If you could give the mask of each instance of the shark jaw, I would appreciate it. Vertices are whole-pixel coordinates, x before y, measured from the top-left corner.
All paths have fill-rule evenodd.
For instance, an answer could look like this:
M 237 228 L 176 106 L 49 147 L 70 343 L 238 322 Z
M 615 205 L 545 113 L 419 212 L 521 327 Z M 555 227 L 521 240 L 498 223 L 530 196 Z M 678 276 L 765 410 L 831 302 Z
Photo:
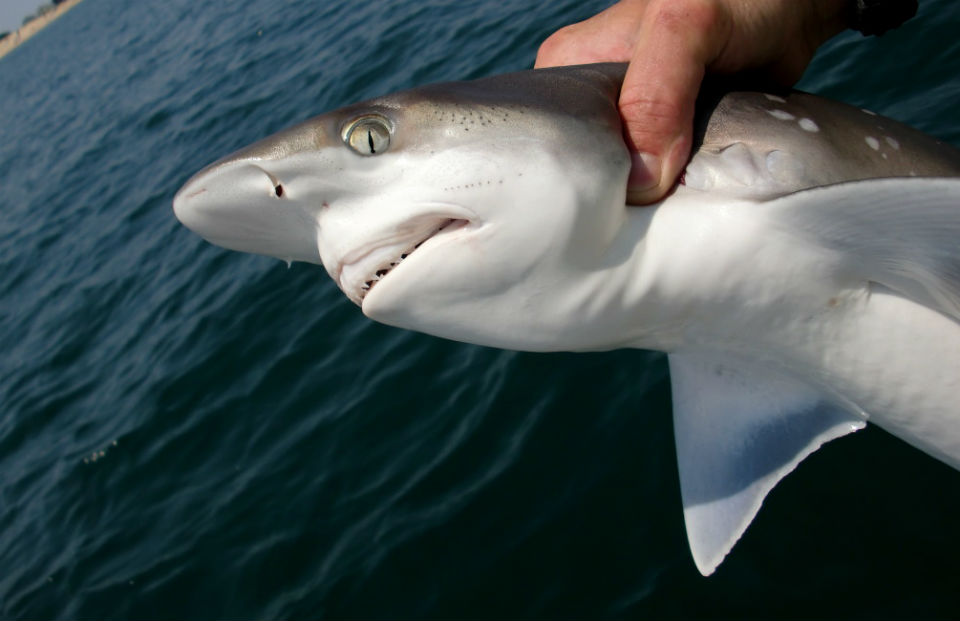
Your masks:
M 334 268 L 335 278 L 341 289 L 350 300 L 362 307 L 365 299 L 387 276 L 400 269 L 402 264 L 422 247 L 426 246 L 423 252 L 429 252 L 436 243 L 443 243 L 445 237 L 471 226 L 470 220 L 446 218 L 437 220 L 431 219 L 426 222 L 424 228 L 426 232 L 398 243 L 389 240 L 369 251 L 361 249 L 345 256 L 339 265 Z

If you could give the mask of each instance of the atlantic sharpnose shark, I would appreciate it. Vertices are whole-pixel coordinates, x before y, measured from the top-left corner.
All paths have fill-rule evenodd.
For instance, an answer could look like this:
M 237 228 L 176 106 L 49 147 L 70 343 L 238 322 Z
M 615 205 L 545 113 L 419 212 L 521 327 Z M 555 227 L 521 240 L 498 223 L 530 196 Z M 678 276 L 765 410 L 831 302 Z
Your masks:
M 322 264 L 345 294 L 373 320 L 468 343 L 530 351 L 652 349 L 667 352 L 672 382 L 675 438 L 685 522 L 694 562 L 705 576 L 712 573 L 752 521 L 768 491 L 823 443 L 874 423 L 929 454 L 960 470 L 960 152 L 902 124 L 847 105 L 802 93 L 730 92 L 701 98 L 694 154 L 677 189 L 657 205 L 641 208 L 624 205 L 629 161 L 616 104 L 625 66 L 606 64 L 519 72 L 472 81 L 426 86 L 351 106 L 317 117 L 252 145 L 203 169 L 178 192 L 173 209 L 183 224 L 215 244 L 242 251 Z

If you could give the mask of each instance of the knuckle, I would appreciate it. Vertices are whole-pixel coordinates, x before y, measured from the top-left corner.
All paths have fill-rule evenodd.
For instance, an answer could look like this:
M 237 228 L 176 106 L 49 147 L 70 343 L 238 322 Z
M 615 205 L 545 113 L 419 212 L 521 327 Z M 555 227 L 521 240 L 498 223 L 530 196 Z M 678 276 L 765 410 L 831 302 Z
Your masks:
M 716 29 L 722 21 L 724 13 L 719 3 L 713 0 L 658 0 L 650 6 L 653 21 L 657 29 L 662 28 L 674 33 L 690 32 L 707 33 Z
M 562 54 L 568 46 L 571 39 L 570 26 L 561 29 L 555 32 L 542 42 L 538 49 L 537 56 L 538 61 L 548 61 Z
M 645 96 L 640 95 L 629 99 L 621 99 L 620 109 L 630 133 L 641 133 L 657 135 L 663 135 L 675 133 L 674 129 L 680 118 L 680 112 L 675 104 Z
M 640 96 L 631 100 L 620 102 L 620 109 L 623 120 L 625 136 L 632 147 L 637 150 L 661 154 L 678 141 L 683 139 L 689 132 L 686 109 L 681 105 L 649 97 Z

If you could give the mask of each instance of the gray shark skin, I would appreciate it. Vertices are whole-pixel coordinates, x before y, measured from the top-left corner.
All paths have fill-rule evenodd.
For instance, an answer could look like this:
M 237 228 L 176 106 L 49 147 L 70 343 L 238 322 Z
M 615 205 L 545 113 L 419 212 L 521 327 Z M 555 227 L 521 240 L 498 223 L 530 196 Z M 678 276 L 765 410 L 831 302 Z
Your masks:
M 629 161 L 616 104 L 625 66 L 605 64 L 520 72 L 473 81 L 425 86 L 336 110 L 274 135 L 204 168 L 181 189 L 173 204 L 178 219 L 201 236 L 226 248 L 322 264 L 344 292 L 372 320 L 466 342 L 529 351 L 587 351 L 631 347 L 667 351 L 673 392 L 675 437 L 686 528 L 694 562 L 705 576 L 713 572 L 749 525 L 770 489 L 824 443 L 874 423 L 936 458 L 960 470 L 960 187 L 960 152 L 907 126 L 857 108 L 798 92 L 706 92 L 699 101 L 695 150 L 678 188 L 658 204 L 640 209 L 624 205 Z

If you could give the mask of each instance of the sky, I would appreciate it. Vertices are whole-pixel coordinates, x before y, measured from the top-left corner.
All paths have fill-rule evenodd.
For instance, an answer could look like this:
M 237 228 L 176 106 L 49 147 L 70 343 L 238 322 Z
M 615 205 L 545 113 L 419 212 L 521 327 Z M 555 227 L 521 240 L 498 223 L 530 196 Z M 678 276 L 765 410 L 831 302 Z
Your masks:
M 30 14 L 33 14 L 39 6 L 49 3 L 49 0 L 0 0 L 0 32 L 12 31 L 19 27 L 22 23 L 23 18 Z

